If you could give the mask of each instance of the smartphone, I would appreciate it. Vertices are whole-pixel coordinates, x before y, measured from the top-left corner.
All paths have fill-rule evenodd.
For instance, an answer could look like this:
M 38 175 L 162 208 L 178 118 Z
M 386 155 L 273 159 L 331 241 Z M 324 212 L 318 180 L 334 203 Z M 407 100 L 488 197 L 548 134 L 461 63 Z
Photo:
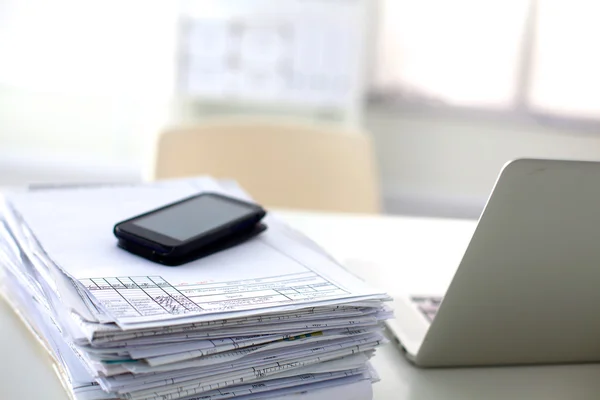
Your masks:
M 214 253 L 236 245 L 264 231 L 267 227 L 260 222 L 267 213 L 261 206 L 215 193 L 204 193 L 192 196 L 115 224 L 113 231 L 118 240 L 118 246 L 134 254 L 165 265 L 179 265 Z

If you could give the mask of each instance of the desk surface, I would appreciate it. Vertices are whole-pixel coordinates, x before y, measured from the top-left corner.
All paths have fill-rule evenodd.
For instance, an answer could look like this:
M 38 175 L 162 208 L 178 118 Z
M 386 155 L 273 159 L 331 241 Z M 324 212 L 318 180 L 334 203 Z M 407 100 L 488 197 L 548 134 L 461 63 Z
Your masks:
M 475 226 L 473 221 L 396 217 L 359 216 L 280 211 L 279 215 L 328 249 L 334 256 L 347 263 L 349 269 L 369 282 L 382 288 L 391 294 L 405 292 L 408 287 L 412 293 L 443 293 L 451 279 Z M 396 346 L 389 344 L 378 350 L 374 364 L 382 379 L 374 388 L 374 399 L 379 400 L 431 399 L 600 399 L 600 365 L 419 370 L 408 364 Z M 4 358 L 0 366 L 0 399 L 41 398 L 51 400 L 66 399 L 67 397 L 53 371 L 48 357 L 6 305 L 0 301 L 0 351 Z

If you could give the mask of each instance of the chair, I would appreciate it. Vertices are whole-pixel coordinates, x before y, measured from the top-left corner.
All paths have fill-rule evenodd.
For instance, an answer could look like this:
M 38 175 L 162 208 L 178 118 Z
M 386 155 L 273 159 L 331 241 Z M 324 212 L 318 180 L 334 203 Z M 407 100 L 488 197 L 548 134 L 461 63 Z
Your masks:
M 268 207 L 347 212 L 375 213 L 380 211 L 378 182 L 371 141 L 367 134 L 306 124 L 249 119 L 239 120 L 231 119 L 166 130 L 159 137 L 155 152 L 154 179 L 163 179 L 205 174 L 218 178 L 233 178 L 261 204 Z

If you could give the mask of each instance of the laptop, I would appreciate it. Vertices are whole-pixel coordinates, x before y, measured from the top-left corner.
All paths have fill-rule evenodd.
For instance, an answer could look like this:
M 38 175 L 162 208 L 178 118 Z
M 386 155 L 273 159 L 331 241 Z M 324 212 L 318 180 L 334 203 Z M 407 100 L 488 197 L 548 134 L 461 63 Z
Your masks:
M 394 301 L 395 319 L 387 322 L 388 327 L 410 361 L 420 367 L 454 367 L 598 362 L 600 358 L 600 162 L 520 159 L 508 163 L 502 169 L 467 248 L 446 293 L 398 297 Z

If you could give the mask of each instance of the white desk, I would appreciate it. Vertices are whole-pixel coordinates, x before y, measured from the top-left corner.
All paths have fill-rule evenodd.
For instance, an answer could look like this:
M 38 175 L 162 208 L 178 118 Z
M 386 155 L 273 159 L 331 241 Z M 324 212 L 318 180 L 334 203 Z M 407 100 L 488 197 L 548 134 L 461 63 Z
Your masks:
M 474 223 L 470 221 L 408 218 L 404 217 L 374 217 L 291 212 L 280 212 L 279 215 L 326 247 L 335 256 L 348 262 L 349 268 L 369 282 L 383 288 L 393 295 L 407 286 L 427 294 L 443 291 L 450 280 L 474 229 Z M 424 370 L 415 369 L 406 362 L 397 347 L 391 344 L 378 350 L 373 363 L 383 379 L 374 388 L 374 399 L 379 400 L 434 399 L 600 399 L 600 365 Z M 38 398 L 51 400 L 66 399 L 66 395 L 54 374 L 48 358 L 4 303 L 0 303 L 0 354 L 4 355 L 0 367 L 0 399 Z

